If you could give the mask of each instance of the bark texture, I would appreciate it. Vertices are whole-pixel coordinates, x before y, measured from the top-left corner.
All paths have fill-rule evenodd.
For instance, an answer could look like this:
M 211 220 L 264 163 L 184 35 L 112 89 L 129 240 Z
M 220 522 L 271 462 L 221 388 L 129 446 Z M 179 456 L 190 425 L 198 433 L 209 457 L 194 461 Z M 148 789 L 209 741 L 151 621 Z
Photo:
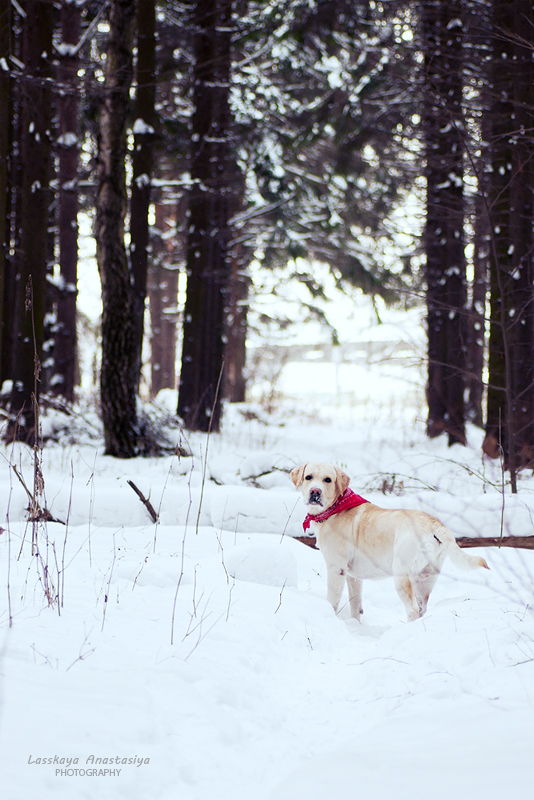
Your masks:
M 97 257 L 102 287 L 103 313 L 102 324 L 101 410 L 104 428 L 106 453 L 121 458 L 133 457 L 139 453 L 139 444 L 136 407 L 138 365 L 134 319 L 134 294 L 130 269 L 124 239 L 124 229 L 127 204 L 125 166 L 127 149 L 126 128 L 129 109 L 129 95 L 132 78 L 132 51 L 135 16 L 135 0 L 112 0 L 110 8 L 110 29 L 108 38 L 104 94 L 100 112 L 98 162 L 97 169 L 98 181 L 96 221 Z
M 174 214 L 175 205 L 171 206 L 158 199 L 155 205 L 155 231 L 153 247 L 153 256 L 149 273 L 149 287 L 151 330 L 151 394 L 154 398 L 162 389 L 176 389 L 176 371 L 175 366 L 176 358 L 177 322 L 178 270 L 176 266 L 176 237 L 170 238 L 171 230 L 169 216 Z
M 428 373 L 427 396 L 429 413 L 427 431 L 431 438 L 447 431 L 449 443 L 465 443 L 465 407 L 464 394 L 466 379 L 466 269 L 464 247 L 463 159 L 464 155 L 462 105 L 462 3 L 458 0 L 435 0 L 421 4 L 425 53 L 425 80 L 423 121 L 426 153 L 427 214 L 424 238 L 426 257 L 428 354 Z
M 233 254 L 227 320 L 227 341 L 225 355 L 225 365 L 224 398 L 230 402 L 239 403 L 244 402 L 246 398 L 246 378 L 245 374 L 246 362 L 246 352 L 248 299 L 250 280 L 240 260 L 240 250 Z
M 51 145 L 50 136 L 52 108 L 52 99 L 50 86 L 52 41 L 52 5 L 44 0 L 28 0 L 24 5 L 23 52 L 24 73 L 20 85 L 20 151 L 21 155 L 20 214 L 17 221 L 20 226 L 20 245 L 15 255 L 14 320 L 13 363 L 12 368 L 13 385 L 9 405 L 13 419 L 8 431 L 8 437 L 16 436 L 33 445 L 36 434 L 32 409 L 39 396 L 40 366 L 43 344 L 47 262 L 49 238 L 48 232 L 51 197 L 50 192 Z
M 62 39 L 58 73 L 60 82 L 58 104 L 59 137 L 58 142 L 59 169 L 58 212 L 59 265 L 61 279 L 57 294 L 57 320 L 54 330 L 54 367 L 50 382 L 51 393 L 63 396 L 69 402 L 73 402 L 77 370 L 77 344 L 76 321 L 78 240 L 78 189 L 79 109 L 78 78 L 79 58 L 76 48 L 80 33 L 80 9 L 77 4 L 64 1 L 61 10 Z
M 533 10 L 530 0 L 495 0 L 494 6 L 492 138 L 491 142 L 492 158 L 490 205 L 491 235 L 490 265 L 491 317 L 486 437 L 483 448 L 488 455 L 496 457 L 502 452 L 511 475 L 512 491 L 516 490 L 516 470 L 534 464 L 534 341 L 532 196 L 534 151 L 532 133 L 534 127 L 532 50 L 534 43 Z
M 7 67 L 10 50 L 11 16 L 11 0 L 0 0 L 0 59 L 4 59 L 0 63 L 0 108 L 5 110 L 0 116 L 0 352 L 2 352 L 5 323 L 5 310 L 4 293 L 5 283 L 4 278 L 9 246 L 10 235 L 8 213 L 10 202 L 10 194 L 8 184 L 8 167 L 11 121 L 12 114 L 7 112 L 11 107 L 11 82 L 6 70 L 2 68 L 4 63 Z M 4 378 L 0 362 L 0 386 Z
M 156 123 L 155 117 L 156 77 L 156 7 L 155 0 L 137 0 L 137 56 L 136 75 L 137 81 L 134 129 L 134 148 L 132 156 L 132 176 L 130 210 L 130 256 L 134 289 L 134 318 L 136 357 L 138 361 L 137 374 L 141 373 L 145 305 L 150 251 L 150 237 L 149 216 L 153 167 L 153 147 Z
M 229 104 L 232 24 L 232 0 L 196 0 L 193 15 L 194 37 L 194 72 L 191 171 L 192 186 L 189 203 L 187 254 L 187 295 L 184 312 L 182 359 L 178 406 L 178 413 L 190 430 L 219 430 L 221 407 L 221 388 L 225 332 L 225 320 L 230 274 L 229 243 L 230 233 L 229 222 L 232 212 L 235 183 L 230 149 L 231 119 Z

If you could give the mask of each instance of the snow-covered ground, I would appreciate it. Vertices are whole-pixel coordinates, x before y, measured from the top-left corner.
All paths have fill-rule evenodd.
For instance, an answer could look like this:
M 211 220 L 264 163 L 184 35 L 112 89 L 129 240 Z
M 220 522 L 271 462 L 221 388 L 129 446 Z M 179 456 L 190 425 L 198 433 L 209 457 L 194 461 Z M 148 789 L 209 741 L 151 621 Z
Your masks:
M 352 488 L 383 506 L 419 507 L 436 514 L 458 535 L 499 535 L 524 534 L 533 533 L 534 479 L 522 476 L 519 495 L 502 494 L 499 465 L 481 460 L 479 432 L 470 430 L 470 447 L 448 449 L 444 440 L 427 442 L 416 406 L 361 404 L 351 408 L 311 405 L 295 398 L 270 418 L 251 406 L 228 409 L 222 435 L 184 437 L 170 427 L 166 435 L 193 455 L 119 461 L 103 456 L 96 417 L 87 412 L 75 424 L 55 413 L 43 419 L 44 432 L 56 438 L 43 449 L 44 504 L 57 521 L 36 525 L 38 555 L 32 555 L 32 527 L 27 521 L 28 498 L 14 468 L 33 492 L 33 454 L 23 446 L 2 449 L 0 464 L 0 568 L 1 580 L 0 653 L 0 782 L 2 799 L 135 800 L 317 800 L 335 796 L 363 800 L 474 800 L 513 800 L 529 796 L 534 778 L 534 619 L 532 615 L 534 552 L 491 548 L 481 551 L 492 569 L 467 575 L 446 567 L 432 595 L 425 618 L 408 625 L 391 580 L 365 583 L 363 624 L 348 619 L 346 608 L 337 618 L 325 599 L 326 578 L 321 554 L 291 538 L 300 534 L 304 512 L 287 471 L 310 458 L 337 462 L 352 476 Z M 144 493 L 160 516 L 156 525 L 126 480 L 130 479 Z

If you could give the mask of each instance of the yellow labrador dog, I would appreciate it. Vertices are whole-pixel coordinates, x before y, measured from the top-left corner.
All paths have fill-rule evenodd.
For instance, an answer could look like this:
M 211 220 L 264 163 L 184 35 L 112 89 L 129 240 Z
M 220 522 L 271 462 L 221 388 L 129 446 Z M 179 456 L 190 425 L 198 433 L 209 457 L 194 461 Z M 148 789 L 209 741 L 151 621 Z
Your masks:
M 359 620 L 361 613 L 361 580 L 393 576 L 397 592 L 405 606 L 409 622 L 425 614 L 429 596 L 447 555 L 459 568 L 468 569 L 480 567 L 489 568 L 484 558 L 467 555 L 457 544 L 453 535 L 439 520 L 422 511 L 414 510 L 386 510 L 366 501 L 348 488 L 350 479 L 340 468 L 327 463 L 312 462 L 293 469 L 290 476 L 294 484 L 303 494 L 308 513 L 304 523 L 305 530 L 311 525 L 327 566 L 328 599 L 337 613 L 345 581 L 348 587 L 351 616 Z

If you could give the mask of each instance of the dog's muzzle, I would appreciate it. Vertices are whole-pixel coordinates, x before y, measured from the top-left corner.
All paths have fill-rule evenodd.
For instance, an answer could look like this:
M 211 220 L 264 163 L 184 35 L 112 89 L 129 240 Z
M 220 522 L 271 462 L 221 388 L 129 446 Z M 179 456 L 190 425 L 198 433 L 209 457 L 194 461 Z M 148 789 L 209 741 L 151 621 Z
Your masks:
M 322 506 L 321 495 L 321 490 L 317 489 L 312 489 L 309 494 L 309 501 L 308 499 L 309 504 L 318 505 Z

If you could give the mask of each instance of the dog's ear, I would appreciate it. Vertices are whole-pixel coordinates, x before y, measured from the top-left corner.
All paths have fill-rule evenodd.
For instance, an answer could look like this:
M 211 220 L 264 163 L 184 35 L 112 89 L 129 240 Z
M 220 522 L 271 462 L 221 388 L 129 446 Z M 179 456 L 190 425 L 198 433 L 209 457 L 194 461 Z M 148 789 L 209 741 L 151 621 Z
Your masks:
M 338 496 L 342 495 L 349 485 L 350 481 L 350 477 L 338 467 L 336 465 L 335 469 L 336 473 L 336 492 Z
M 303 482 L 303 478 L 306 464 L 295 468 L 290 472 L 290 477 L 296 488 L 299 488 Z

